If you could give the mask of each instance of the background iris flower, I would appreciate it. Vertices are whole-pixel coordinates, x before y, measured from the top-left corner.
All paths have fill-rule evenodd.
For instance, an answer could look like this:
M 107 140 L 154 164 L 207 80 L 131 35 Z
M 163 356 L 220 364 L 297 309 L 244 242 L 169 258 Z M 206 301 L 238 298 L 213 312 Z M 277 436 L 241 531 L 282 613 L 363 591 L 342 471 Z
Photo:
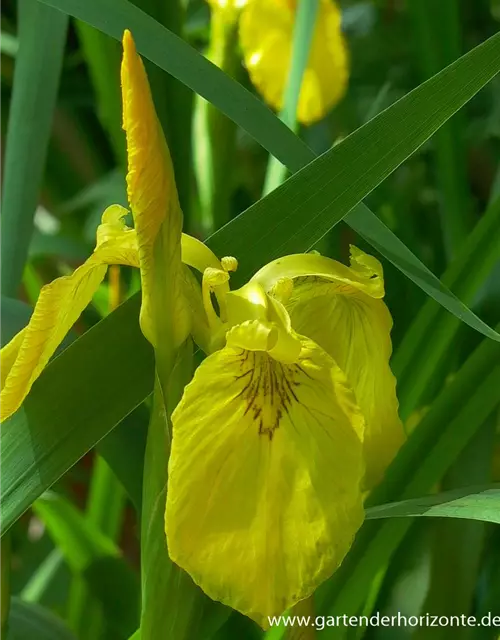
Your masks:
M 292 51 L 292 40 L 297 4 L 296 0 L 208 0 L 213 12 L 220 14 L 229 22 L 240 20 L 239 37 L 243 58 L 252 82 L 267 103 L 277 111 L 281 112 Z M 347 49 L 341 29 L 341 12 L 333 0 L 320 0 L 318 14 L 308 61 L 305 69 L 298 103 L 297 118 L 301 123 L 308 125 L 320 119 L 342 99 L 346 90 L 349 74 L 349 59 Z M 214 41 L 223 35 L 215 33 L 211 35 Z

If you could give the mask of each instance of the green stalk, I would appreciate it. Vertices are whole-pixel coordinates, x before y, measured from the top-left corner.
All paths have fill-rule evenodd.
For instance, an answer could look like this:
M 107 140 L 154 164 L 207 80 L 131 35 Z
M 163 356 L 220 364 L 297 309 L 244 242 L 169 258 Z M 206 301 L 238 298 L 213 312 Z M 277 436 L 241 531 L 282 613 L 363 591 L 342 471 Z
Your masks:
M 432 299 L 428 299 L 408 330 L 392 361 L 392 367 L 398 381 L 398 395 L 402 419 L 406 420 L 411 413 L 420 406 L 433 380 L 433 374 L 439 366 L 453 341 L 461 325 L 460 320 L 446 311 Z M 468 238 L 466 242 L 443 276 L 441 281 L 452 290 L 466 305 L 470 303 L 500 257 L 500 197 L 491 204 Z
M 233 173 L 237 129 L 236 124 L 203 98 L 197 95 L 195 104 L 194 125 L 196 134 L 193 139 L 196 178 L 200 203 L 202 234 L 209 235 L 228 222 L 231 217 L 231 195 L 234 187 L 230 178 Z M 236 78 L 241 67 L 237 51 L 238 29 L 237 14 L 228 16 L 226 10 L 212 9 L 210 45 L 207 55 L 208 59 L 216 65 L 232 78 Z
M 164 516 L 167 486 L 167 467 L 171 436 L 170 415 L 181 397 L 184 386 L 190 380 L 192 368 L 192 344 L 189 339 L 179 352 L 174 368 L 169 372 L 162 369 L 162 360 L 157 356 L 156 361 L 160 369 L 157 374 L 144 465 L 144 486 L 141 531 L 141 561 L 143 606 L 140 626 L 142 640 L 156 640 L 160 638 L 173 638 L 183 640 L 200 637 L 198 631 L 206 598 L 186 573 L 172 562 L 168 555 L 164 526 Z
M 442 196 L 440 211 L 445 250 L 448 259 L 452 258 L 461 247 L 471 226 L 471 202 L 466 170 L 467 166 L 464 134 L 465 130 L 465 118 L 463 112 L 459 112 L 436 133 L 435 142 L 435 159 L 438 185 Z M 460 3 L 455 0 L 409 0 L 409 7 L 415 39 L 416 57 L 423 81 L 431 77 L 462 55 L 462 42 L 460 12 Z
M 291 60 L 284 97 L 283 108 L 279 116 L 282 121 L 293 131 L 297 131 L 297 111 L 303 75 L 307 65 L 319 4 L 318 0 L 299 0 L 297 10 L 293 35 Z M 262 195 L 266 195 L 276 188 L 285 180 L 288 170 L 274 156 L 270 156 L 266 173 Z
M 68 21 L 68 16 L 34 0 L 20 0 L 18 5 L 19 37 L 20 47 L 16 58 L 13 89 L 8 123 L 3 183 L 1 259 L 2 279 L 2 291 L 5 296 L 16 297 L 26 261 L 33 228 L 33 219 L 37 204 L 42 180 L 62 66 Z

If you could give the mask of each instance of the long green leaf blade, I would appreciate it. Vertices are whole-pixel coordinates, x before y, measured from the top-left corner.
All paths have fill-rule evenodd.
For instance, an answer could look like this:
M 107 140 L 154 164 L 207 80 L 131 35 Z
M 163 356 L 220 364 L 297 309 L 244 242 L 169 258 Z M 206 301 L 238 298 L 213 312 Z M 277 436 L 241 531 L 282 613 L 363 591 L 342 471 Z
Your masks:
M 366 518 L 370 519 L 423 516 L 436 517 L 471 519 L 496 523 L 500 524 L 500 484 L 498 485 L 490 485 L 485 488 L 477 489 L 471 488 L 448 491 L 434 496 L 430 496 L 371 507 L 367 509 Z
M 33 229 L 33 219 L 38 201 L 61 72 L 68 21 L 68 16 L 42 4 L 28 0 L 19 0 L 19 35 L 20 47 L 16 59 L 13 88 L 7 133 L 2 203 L 2 236 L 1 247 L 2 289 L 4 295 L 15 297 L 21 280 Z

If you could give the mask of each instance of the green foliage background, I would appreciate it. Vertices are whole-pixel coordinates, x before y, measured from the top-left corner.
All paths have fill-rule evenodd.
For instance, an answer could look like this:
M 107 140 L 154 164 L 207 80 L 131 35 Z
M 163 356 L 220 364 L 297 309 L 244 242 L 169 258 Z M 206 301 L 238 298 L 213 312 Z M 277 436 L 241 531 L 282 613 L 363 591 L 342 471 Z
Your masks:
M 411 435 L 379 487 L 367 499 L 367 520 L 342 568 L 315 593 L 315 613 L 322 615 L 418 614 L 500 616 L 500 450 L 499 418 L 500 384 L 500 80 L 500 6 L 496 0 L 342 0 L 343 25 L 353 63 L 348 94 L 333 112 L 311 128 L 300 129 L 293 116 L 317 1 L 299 1 L 286 103 L 280 121 L 255 95 L 234 43 L 230 79 L 203 58 L 210 36 L 209 9 L 203 0 L 20 0 L 2 5 L 2 344 L 25 326 L 42 285 L 78 266 L 92 250 L 101 213 L 111 202 L 125 205 L 125 153 L 119 88 L 120 37 L 129 27 L 147 64 L 158 113 L 171 148 L 187 232 L 203 238 L 218 255 L 235 255 L 241 263 L 235 279 L 242 281 L 274 256 L 314 249 L 345 262 L 350 242 L 382 257 L 386 280 L 386 299 L 394 319 L 392 365 L 397 377 L 401 414 Z M 110 314 L 108 283 L 104 284 L 18 412 L 1 427 L 2 625 L 10 640 L 78 638 L 82 640 L 278 638 L 287 636 L 285 628 L 262 632 L 254 623 L 205 597 L 167 557 L 163 537 L 139 535 L 142 530 L 162 531 L 162 515 L 151 508 L 162 489 L 167 460 L 157 442 L 160 408 L 152 403 L 154 357 L 138 326 L 138 273 L 120 269 L 123 304 Z M 499 628 L 329 628 L 317 633 L 327 638 L 459 638 L 464 640 L 498 638 Z M 200 163 L 200 149 L 209 154 L 210 163 Z

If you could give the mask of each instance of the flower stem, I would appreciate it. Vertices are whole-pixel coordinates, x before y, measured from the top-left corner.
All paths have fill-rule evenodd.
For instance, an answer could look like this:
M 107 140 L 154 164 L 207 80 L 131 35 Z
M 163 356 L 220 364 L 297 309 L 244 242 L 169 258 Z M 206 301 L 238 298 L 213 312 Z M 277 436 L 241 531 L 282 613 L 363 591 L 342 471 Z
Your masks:
M 303 77 L 307 64 L 314 31 L 319 3 L 318 0 L 299 0 L 297 10 L 294 28 L 291 60 L 285 92 L 282 110 L 279 117 L 293 132 L 297 131 L 297 110 Z M 287 168 L 274 157 L 270 155 L 266 173 L 262 195 L 266 195 L 279 186 L 286 179 Z

